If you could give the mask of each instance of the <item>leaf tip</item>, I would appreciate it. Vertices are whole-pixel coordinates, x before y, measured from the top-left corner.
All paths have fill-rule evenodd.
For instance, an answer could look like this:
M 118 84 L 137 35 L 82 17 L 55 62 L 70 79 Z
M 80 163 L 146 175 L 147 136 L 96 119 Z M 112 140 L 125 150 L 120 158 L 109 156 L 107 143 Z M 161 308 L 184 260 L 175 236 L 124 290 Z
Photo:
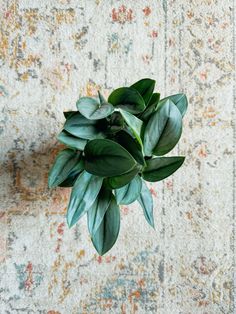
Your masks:
M 54 187 L 55 187 L 53 179 L 52 181 L 50 177 L 48 179 L 48 188 L 50 189 Z
M 72 228 L 74 224 L 70 223 L 67 221 L 68 228 L 71 229 Z
M 66 219 L 67 221 L 67 225 L 70 230 L 73 226 L 74 225 L 73 220 L 68 218 L 68 214 Z

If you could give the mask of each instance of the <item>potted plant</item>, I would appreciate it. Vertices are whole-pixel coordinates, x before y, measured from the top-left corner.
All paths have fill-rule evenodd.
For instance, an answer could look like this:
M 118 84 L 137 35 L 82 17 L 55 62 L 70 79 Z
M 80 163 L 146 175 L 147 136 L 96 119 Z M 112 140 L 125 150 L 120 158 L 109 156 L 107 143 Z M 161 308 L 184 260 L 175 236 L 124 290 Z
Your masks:
M 182 119 L 187 109 L 187 97 L 183 94 L 173 95 L 160 100 L 160 94 L 154 91 L 155 81 L 151 79 L 143 79 L 128 87 L 122 87 L 114 90 L 106 100 L 99 91 L 97 97 L 82 97 L 76 103 L 77 111 L 63 112 L 66 120 L 62 130 L 58 136 L 58 140 L 68 146 L 59 153 L 49 174 L 48 183 L 50 188 L 55 187 L 73 187 L 67 210 L 67 222 L 69 227 L 74 226 L 83 215 L 87 214 L 88 227 L 92 242 L 97 251 L 101 255 L 105 254 L 114 244 L 118 236 L 120 225 L 120 205 L 127 205 L 137 200 L 143 209 L 144 217 L 150 225 L 154 227 L 152 195 L 144 181 L 154 182 L 162 180 L 174 173 L 184 162 L 184 156 L 164 156 L 172 150 L 180 139 L 182 131 Z

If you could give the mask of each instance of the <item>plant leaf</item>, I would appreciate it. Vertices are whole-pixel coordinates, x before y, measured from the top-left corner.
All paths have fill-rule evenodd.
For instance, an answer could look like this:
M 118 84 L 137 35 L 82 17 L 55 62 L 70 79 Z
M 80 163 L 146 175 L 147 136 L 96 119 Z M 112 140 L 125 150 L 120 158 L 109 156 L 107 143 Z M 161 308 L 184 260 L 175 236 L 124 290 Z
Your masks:
M 90 139 L 100 138 L 104 137 L 104 133 L 100 130 L 99 129 L 99 125 L 97 121 L 95 120 L 90 120 L 81 115 L 78 111 L 77 113 L 70 116 L 69 117 L 66 121 L 64 128 L 67 132 L 77 137 L 84 139 Z
M 110 115 L 114 111 L 114 107 L 110 104 L 106 102 L 102 102 L 102 104 L 100 103 L 98 99 L 93 98 L 89 97 L 82 97 L 76 103 L 78 111 L 85 117 L 88 119 L 92 120 L 96 120 L 104 118 Z M 101 99 L 101 95 L 99 98 Z
M 143 212 L 146 220 L 154 229 L 154 225 L 153 208 L 153 200 L 152 195 L 144 180 L 142 180 L 142 186 L 140 195 L 137 199 L 143 209 Z
M 79 113 L 76 111 L 65 111 L 67 112 L 63 112 L 64 116 L 66 119 L 75 114 L 75 113 Z
M 142 181 L 139 175 L 137 175 L 132 181 L 123 187 L 115 190 L 116 199 L 118 204 L 126 205 L 130 204 L 136 200 L 139 196 L 141 191 L 142 185 Z
M 58 185 L 61 187 L 72 187 L 74 184 L 78 176 L 84 169 L 84 162 L 82 158 L 81 158 L 79 162 L 75 165 L 69 173 L 67 177 L 63 182 Z
M 160 101 L 160 105 L 161 107 L 162 103 L 169 99 L 170 100 L 176 105 L 180 112 L 182 116 L 182 118 L 185 114 L 187 110 L 188 105 L 188 101 L 186 95 L 182 93 L 178 94 L 177 94 L 169 96 L 165 98 Z
M 85 170 L 90 173 L 100 176 L 107 177 L 119 175 L 131 170 L 136 164 L 135 160 L 128 151 L 124 149 L 121 145 L 111 140 L 105 139 L 98 139 L 96 140 L 89 141 L 84 150 L 85 158 Z
M 141 170 L 141 166 L 137 165 L 129 171 L 121 175 L 117 176 L 110 177 L 105 179 L 109 188 L 114 189 L 118 189 L 124 186 L 130 182 L 139 172 Z
M 81 154 L 71 149 L 63 149 L 58 155 L 50 171 L 48 179 L 48 184 L 49 188 L 56 187 L 66 179 L 73 168 L 79 161 L 81 156 Z
M 116 202 L 114 197 L 113 195 L 109 206 L 107 210 L 99 227 L 96 232 L 92 237 L 92 240 L 93 244 L 99 255 L 103 255 L 112 248 L 116 241 L 119 233 L 120 225 L 120 212 L 119 207 Z
M 72 174 L 70 174 L 63 182 L 59 184 L 59 187 L 65 187 L 63 188 L 71 187 L 73 186 L 80 173 L 80 172 L 77 174 L 70 175 Z
M 76 181 L 74 185 L 72 190 L 68 207 L 67 212 L 67 222 L 69 227 L 72 227 L 89 209 L 96 199 L 99 192 L 102 186 L 103 178 L 95 176 L 85 171 L 83 171 L 79 176 Z
M 103 219 L 107 209 L 111 201 L 112 194 L 111 190 L 107 189 L 103 185 L 95 201 L 87 213 L 88 227 L 89 231 L 92 237 L 94 235 L 102 222 Z
M 100 92 L 98 89 L 98 95 L 99 101 L 101 105 L 106 104 L 108 103 L 104 97 Z
M 120 112 L 114 112 L 111 116 L 107 118 L 108 120 L 108 127 L 106 131 L 106 133 L 110 134 L 114 134 L 118 132 L 124 128 L 125 124 L 124 125 L 124 120 Z
M 113 91 L 110 95 L 108 99 L 108 102 L 112 104 L 113 106 L 118 107 L 127 111 L 131 113 L 136 114 L 142 112 L 145 108 L 145 102 L 144 100 L 137 90 L 132 88 L 126 87 L 122 87 Z
M 145 102 L 146 106 L 147 106 L 150 100 L 153 93 L 153 92 L 155 85 L 155 80 L 150 79 L 146 78 L 138 81 L 129 87 L 136 89 L 143 98 Z
M 142 175 L 145 180 L 150 182 L 154 182 L 162 180 L 174 173 L 183 163 L 185 159 L 186 158 L 182 156 L 179 156 L 175 157 L 158 157 L 151 159 L 147 160 L 147 165 L 144 169 Z
M 181 135 L 182 131 L 182 117 L 179 111 L 172 101 L 168 100 L 156 111 L 152 114 L 146 126 L 144 133 L 144 147 L 145 155 L 150 156 L 153 154 L 161 156 L 167 153 L 174 148 L 178 141 Z
M 129 127 L 134 136 L 136 137 L 141 146 L 143 146 L 143 144 L 141 138 L 142 124 L 143 126 L 142 120 L 138 119 L 137 117 L 130 113 L 124 110 L 120 109 L 119 110 L 125 121 Z
M 148 120 L 152 113 L 156 110 L 158 103 L 160 99 L 160 94 L 158 93 L 154 93 L 152 96 L 150 101 L 148 105 L 144 111 L 140 114 L 139 114 L 138 118 L 145 122 L 148 121 Z
M 84 139 L 81 139 L 72 135 L 66 131 L 64 130 L 62 130 L 57 137 L 58 140 L 62 143 L 68 146 L 68 147 L 75 148 L 75 149 L 83 151 L 84 148 L 88 141 Z
M 144 166 L 146 164 L 145 161 L 142 151 L 142 147 L 138 141 L 134 138 L 133 138 L 131 134 L 130 134 L 126 131 L 122 130 L 116 134 L 116 141 L 128 151 L 135 159 L 138 163 Z

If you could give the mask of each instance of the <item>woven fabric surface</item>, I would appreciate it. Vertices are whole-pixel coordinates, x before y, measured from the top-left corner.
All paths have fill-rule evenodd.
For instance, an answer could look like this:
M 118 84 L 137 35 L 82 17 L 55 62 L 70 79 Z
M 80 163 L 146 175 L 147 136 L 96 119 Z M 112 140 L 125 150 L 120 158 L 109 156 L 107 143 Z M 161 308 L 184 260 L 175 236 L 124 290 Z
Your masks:
M 95 314 L 99 313 L 142 314 L 205 314 L 236 313 L 234 288 L 235 258 L 235 166 L 234 162 L 235 144 L 234 22 L 234 0 L 198 0 L 160 1 L 62 0 L 0 0 L 0 239 L 0 313 L 19 314 L 43 313 L 48 314 Z M 154 213 L 156 229 L 152 230 L 147 224 L 139 205 L 123 206 L 121 210 L 121 228 L 118 241 L 109 253 L 102 257 L 98 256 L 90 240 L 85 216 L 75 227 L 69 229 L 66 224 L 65 215 L 70 189 L 47 189 L 47 176 L 56 154 L 63 147 L 55 139 L 64 122 L 63 111 L 75 109 L 76 100 L 81 96 L 94 96 L 99 88 L 105 96 L 118 86 L 127 86 L 144 77 L 156 79 L 156 88 L 162 97 L 180 92 L 185 92 L 189 100 L 189 108 L 184 120 L 183 136 L 171 155 L 186 155 L 186 160 L 182 168 L 172 176 L 159 183 L 149 184 L 155 203 Z

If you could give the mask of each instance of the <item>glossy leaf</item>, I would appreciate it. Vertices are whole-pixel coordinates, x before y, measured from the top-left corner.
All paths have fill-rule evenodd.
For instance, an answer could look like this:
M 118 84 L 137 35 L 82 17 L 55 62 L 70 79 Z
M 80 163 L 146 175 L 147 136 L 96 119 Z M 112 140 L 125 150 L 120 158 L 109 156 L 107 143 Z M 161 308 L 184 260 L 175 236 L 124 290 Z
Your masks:
M 178 141 L 181 135 L 182 131 L 182 117 L 179 111 L 172 101 L 168 100 L 156 111 L 152 114 L 148 122 L 144 132 L 144 147 L 145 155 L 150 156 L 153 154 L 161 156 L 167 153 L 174 148 Z
M 141 134 L 143 122 L 135 116 L 132 114 L 124 110 L 120 109 L 120 112 L 131 131 L 136 138 L 142 147 L 142 145 Z
M 159 101 L 160 99 L 160 94 L 158 93 L 154 93 L 152 96 L 150 101 L 148 105 L 144 111 L 138 116 L 140 120 L 147 122 L 151 115 L 156 109 Z
M 111 93 L 108 99 L 108 102 L 115 106 L 120 108 L 131 113 L 136 114 L 142 112 L 145 108 L 145 102 L 144 100 L 137 90 L 127 87 L 123 87 L 115 90 Z
M 124 131 L 122 130 L 116 134 L 116 141 L 128 151 L 135 159 L 139 164 L 144 165 L 145 165 L 145 160 L 142 151 L 142 147 L 138 141 L 130 134 L 126 131 Z
M 143 98 L 145 102 L 146 106 L 147 106 L 152 96 L 155 85 L 155 80 L 150 79 L 146 78 L 144 79 L 142 79 L 130 86 L 132 88 L 136 89 Z
M 188 105 L 188 101 L 186 95 L 181 93 L 182 94 L 177 94 L 169 96 L 165 98 L 160 101 L 160 106 L 167 100 L 169 99 L 170 100 L 176 105 L 180 112 L 182 116 L 182 118 L 185 114 L 187 110 Z
M 86 171 L 95 175 L 106 177 L 120 175 L 126 172 L 131 170 L 136 164 L 135 160 L 130 153 L 119 144 L 111 140 L 105 139 L 99 139 L 95 140 L 89 141 L 85 148 L 84 152 L 85 156 L 85 167 Z
M 142 180 L 142 186 L 141 190 L 140 195 L 137 199 L 143 209 L 143 212 L 146 220 L 154 229 L 154 225 L 153 208 L 153 200 L 152 195 L 144 180 Z
M 79 176 L 74 184 L 70 198 L 69 205 L 67 211 L 67 222 L 69 227 L 72 227 L 89 209 L 92 205 L 96 199 L 99 192 L 102 186 L 103 178 L 95 176 L 85 171 L 83 171 Z
M 123 187 L 115 190 L 116 199 L 118 204 L 126 205 L 130 204 L 136 200 L 139 196 L 141 191 L 142 185 L 142 181 L 139 175 L 137 175 L 132 181 Z
M 143 178 L 147 181 L 154 182 L 162 180 L 171 175 L 183 164 L 185 157 L 181 156 L 176 156 L 178 157 L 158 157 L 151 159 L 147 160 L 147 165 L 144 169 L 142 174 Z
M 89 139 L 100 138 L 104 137 L 104 133 L 100 130 L 99 129 L 99 125 L 97 121 L 95 120 L 90 120 L 86 118 L 83 116 L 78 112 L 78 113 L 71 115 L 66 121 L 64 128 L 67 132 L 77 137 L 84 139 Z
M 140 171 L 141 170 L 141 166 L 137 164 L 136 166 L 129 171 L 121 175 L 117 176 L 110 177 L 106 179 L 107 185 L 112 189 L 118 189 L 124 186 L 130 182 Z
M 76 104 L 78 110 L 82 115 L 88 119 L 92 120 L 96 120 L 104 118 L 110 115 L 114 111 L 114 107 L 103 99 L 101 95 L 99 96 L 100 100 L 102 100 L 102 104 L 100 103 L 98 99 L 89 97 L 83 97 L 78 100 Z
M 94 235 L 102 222 L 103 219 L 107 209 L 110 204 L 112 196 L 112 192 L 108 189 L 103 186 L 100 191 L 95 201 L 87 213 L 88 227 L 89 231 L 91 235 Z
M 69 147 L 74 148 L 78 150 L 83 150 L 88 141 L 84 139 L 79 138 L 72 135 L 66 131 L 64 130 L 62 130 L 59 134 L 57 138 L 59 141 Z
M 58 154 L 49 174 L 48 180 L 48 184 L 49 188 L 55 187 L 57 186 L 66 179 L 73 168 L 79 161 L 81 156 L 80 153 L 70 149 L 66 149 L 64 150 L 63 150 Z
M 99 227 L 94 235 L 92 235 L 92 241 L 99 255 L 103 255 L 112 248 L 116 241 L 119 233 L 120 225 L 120 212 L 119 207 L 116 202 L 114 197 L 113 195 L 109 206 L 107 210 Z
M 60 187 L 72 187 L 74 184 L 79 175 L 84 169 L 84 162 L 82 158 L 81 158 L 79 162 L 72 168 L 67 177 L 64 181 L 59 184 Z

